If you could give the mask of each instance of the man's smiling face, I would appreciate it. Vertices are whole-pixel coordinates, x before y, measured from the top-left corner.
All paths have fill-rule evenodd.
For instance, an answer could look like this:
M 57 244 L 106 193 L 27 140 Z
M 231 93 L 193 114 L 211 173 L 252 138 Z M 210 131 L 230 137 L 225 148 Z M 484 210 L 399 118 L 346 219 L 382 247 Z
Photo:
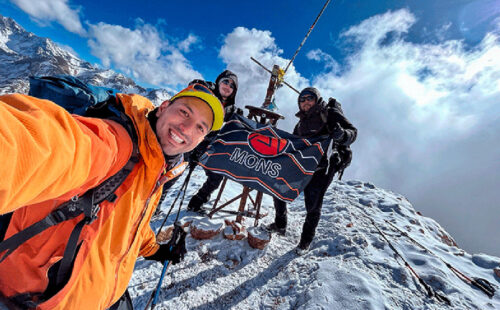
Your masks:
M 163 102 L 157 111 L 158 120 L 156 126 L 157 135 L 163 151 L 166 155 L 174 155 L 190 151 L 196 147 L 204 138 L 212 126 L 213 118 L 213 113 L 210 107 L 203 100 L 193 97 L 180 97 L 173 102 L 167 101 Z

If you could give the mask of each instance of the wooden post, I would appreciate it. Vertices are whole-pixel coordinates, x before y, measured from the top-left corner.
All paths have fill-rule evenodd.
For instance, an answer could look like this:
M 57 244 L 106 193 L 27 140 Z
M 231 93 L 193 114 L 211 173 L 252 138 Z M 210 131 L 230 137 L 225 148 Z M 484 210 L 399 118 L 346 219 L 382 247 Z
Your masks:
M 236 222 L 241 223 L 243 216 L 240 214 L 243 214 L 246 204 L 247 199 L 250 191 L 250 188 L 246 186 L 244 186 L 242 196 L 240 201 L 240 205 L 238 210 L 239 214 L 237 215 Z
M 258 222 L 260 217 L 260 211 L 263 195 L 263 193 L 262 192 L 258 192 L 256 198 L 256 202 L 254 206 L 256 210 L 255 220 L 254 222 L 254 226 L 256 227 L 258 226 Z
M 215 209 L 222 195 L 224 189 L 227 182 L 227 178 L 225 176 L 224 178 L 221 187 L 219 190 L 219 191 L 213 206 L 212 211 Z

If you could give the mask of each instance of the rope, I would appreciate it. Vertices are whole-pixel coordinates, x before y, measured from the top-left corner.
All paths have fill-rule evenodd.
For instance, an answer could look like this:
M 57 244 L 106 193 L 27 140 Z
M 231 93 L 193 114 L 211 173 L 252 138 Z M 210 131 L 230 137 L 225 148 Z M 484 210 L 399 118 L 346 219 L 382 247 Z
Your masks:
M 472 279 L 454 267 L 442 258 L 424 246 L 412 237 L 406 232 L 402 230 L 398 227 L 389 221 L 388 220 L 384 220 L 386 223 L 420 247 L 425 251 L 441 260 L 456 276 L 462 279 L 466 282 L 476 287 L 485 293 L 488 297 L 492 298 L 495 294 L 495 290 L 492 284 L 486 280 L 482 279 L 478 280 L 477 278 L 472 278 Z

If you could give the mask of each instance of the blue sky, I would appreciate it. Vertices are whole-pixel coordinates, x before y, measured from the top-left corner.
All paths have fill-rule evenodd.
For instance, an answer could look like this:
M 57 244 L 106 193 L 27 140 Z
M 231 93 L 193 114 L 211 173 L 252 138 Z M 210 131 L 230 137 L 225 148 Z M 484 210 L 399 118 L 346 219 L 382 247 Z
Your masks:
M 89 33 L 78 35 L 78 30 L 65 27 L 61 19 L 70 20 L 69 14 L 62 12 L 58 15 L 53 8 L 48 9 L 53 14 L 43 13 L 37 6 L 43 7 L 45 2 L 59 2 L 75 14 L 73 21 L 80 23 L 82 31 L 89 31 L 89 25 L 103 23 L 121 26 L 132 30 L 144 25 L 152 25 L 162 38 L 174 44 L 184 40 L 190 35 L 197 38 L 188 52 L 184 53 L 192 67 L 207 79 L 212 79 L 226 66 L 218 55 L 224 36 L 238 26 L 270 31 L 284 58 L 290 58 L 324 3 L 324 0 L 308 1 L 191 1 L 141 1 L 140 5 L 134 0 L 112 1 L 88 1 L 44 0 L 35 5 L 33 1 L 21 0 L 0 0 L 3 15 L 12 17 L 28 30 L 40 36 L 48 37 L 61 44 L 71 47 L 80 57 L 93 63 L 103 64 L 102 58 L 89 48 Z M 308 51 L 319 48 L 342 65 L 345 57 L 349 55 L 349 43 L 339 37 L 341 32 L 367 18 L 390 10 L 409 9 L 418 19 L 408 33 L 408 40 L 415 42 L 431 42 L 444 39 L 463 39 L 466 44 L 472 46 L 478 43 L 487 31 L 493 27 L 490 21 L 498 16 L 498 11 L 487 9 L 491 6 L 498 6 L 498 1 L 474 1 L 452 0 L 430 1 L 402 1 L 398 0 L 386 1 L 348 1 L 344 0 L 331 2 L 294 64 L 299 72 L 306 78 L 310 78 L 322 69 L 322 64 L 309 60 L 305 55 Z M 163 82 L 152 83 L 150 79 L 138 75 L 135 79 L 150 86 L 173 86 Z M 438 37 L 436 30 L 448 26 L 445 36 Z M 110 63 L 111 67 L 121 71 L 118 67 Z M 32 8 L 33 12 L 27 11 L 26 7 Z
M 325 97 L 335 96 L 342 103 L 345 113 L 359 129 L 358 139 L 353 146 L 354 160 L 344 177 L 363 180 L 406 195 L 416 208 L 441 223 L 456 238 L 459 245 L 469 250 L 500 255 L 500 245 L 487 236 L 499 236 L 500 166 L 500 41 L 500 0 L 380 1 L 331 1 L 285 79 L 299 89 L 311 85 L 317 87 Z M 253 56 L 269 67 L 276 63 L 284 68 L 323 5 L 324 1 L 150 1 L 0 0 L 0 14 L 13 18 L 27 30 L 70 48 L 87 61 L 122 72 L 144 85 L 179 89 L 191 79 L 199 77 L 214 80 L 218 73 L 227 68 L 239 74 L 240 86 L 236 99 L 238 106 L 260 105 L 263 100 L 269 76 L 248 58 Z M 284 87 L 277 91 L 276 98 L 279 110 L 287 118 L 277 125 L 290 131 L 296 122 L 296 94 Z

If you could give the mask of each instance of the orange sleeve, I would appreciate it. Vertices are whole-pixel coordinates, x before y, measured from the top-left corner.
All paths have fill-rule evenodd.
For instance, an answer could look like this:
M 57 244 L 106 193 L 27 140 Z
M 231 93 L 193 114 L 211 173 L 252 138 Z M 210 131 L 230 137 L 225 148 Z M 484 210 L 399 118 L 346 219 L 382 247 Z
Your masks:
M 157 243 L 155 234 L 149 225 L 148 226 L 143 233 L 144 234 L 143 241 L 139 254 L 139 256 L 141 256 L 145 257 L 150 256 L 156 253 L 159 248 L 159 244 Z
M 116 123 L 111 121 L 72 115 L 59 106 L 49 101 L 18 94 L 0 96 L 0 158 L 2 162 L 0 166 L 0 214 L 7 213 L 23 206 L 56 198 L 81 187 L 91 188 L 120 169 L 119 164 L 125 163 L 132 150 L 132 143 L 124 128 Z

